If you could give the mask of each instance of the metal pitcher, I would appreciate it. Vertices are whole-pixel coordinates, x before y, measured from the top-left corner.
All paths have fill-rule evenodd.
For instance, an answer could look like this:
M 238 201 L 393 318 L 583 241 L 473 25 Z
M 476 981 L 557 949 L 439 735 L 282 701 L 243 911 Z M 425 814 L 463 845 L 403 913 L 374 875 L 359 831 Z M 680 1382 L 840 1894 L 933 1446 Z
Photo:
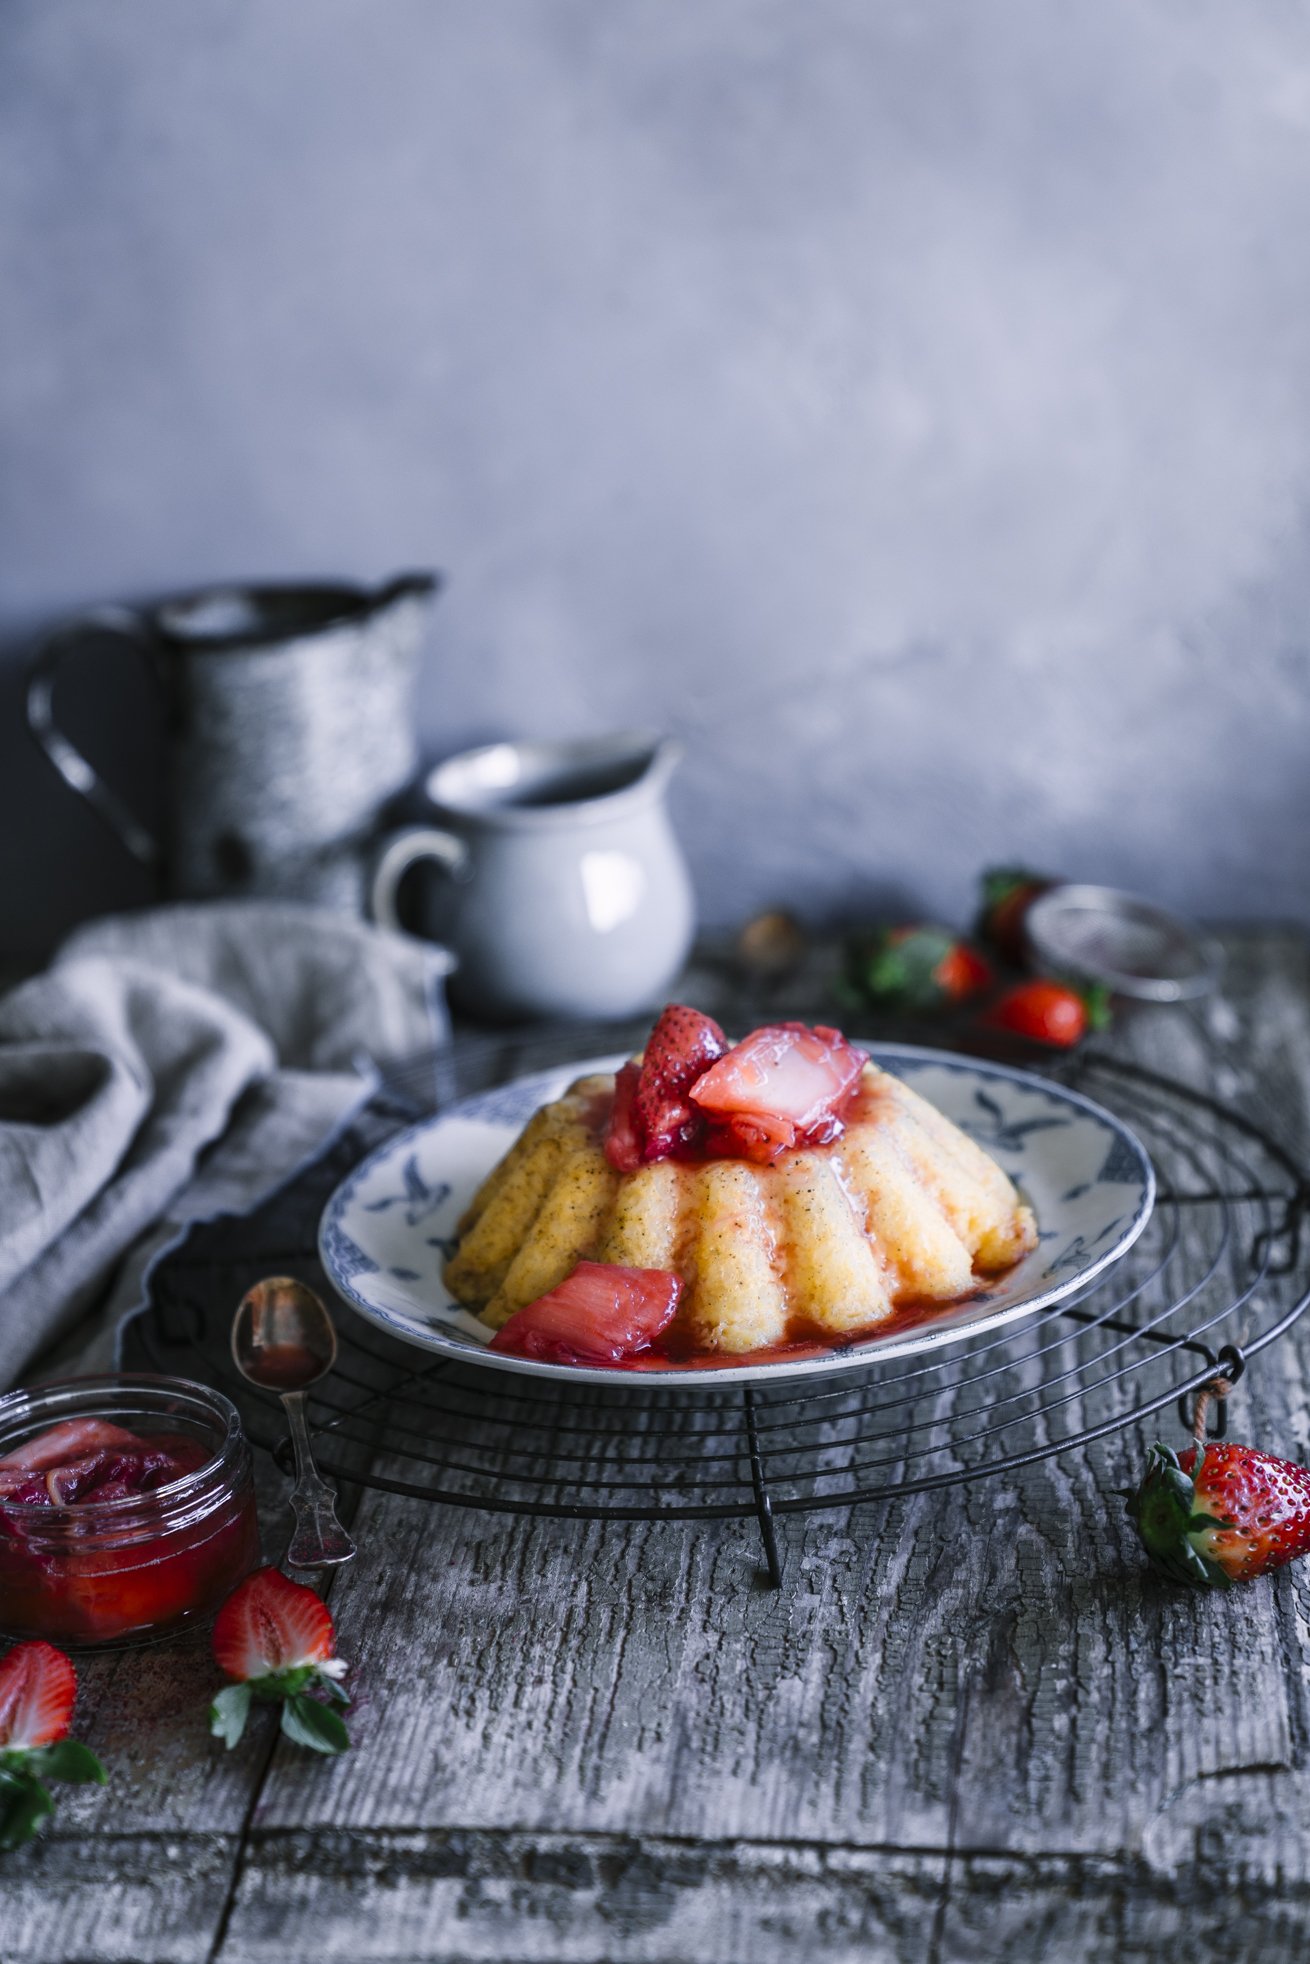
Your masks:
M 156 870 L 162 895 L 173 898 L 283 897 L 361 913 L 375 836 L 388 803 L 417 772 L 412 692 L 425 619 L 440 582 L 433 572 L 403 573 L 373 592 L 346 585 L 238 585 L 193 592 L 141 610 L 100 608 L 62 626 L 45 640 L 34 657 L 26 696 L 29 725 L 66 782 L 97 810 L 136 858 Z M 90 635 L 122 637 L 144 653 L 165 695 L 168 731 L 164 835 L 156 840 L 59 729 L 53 712 L 54 680 L 63 654 Z

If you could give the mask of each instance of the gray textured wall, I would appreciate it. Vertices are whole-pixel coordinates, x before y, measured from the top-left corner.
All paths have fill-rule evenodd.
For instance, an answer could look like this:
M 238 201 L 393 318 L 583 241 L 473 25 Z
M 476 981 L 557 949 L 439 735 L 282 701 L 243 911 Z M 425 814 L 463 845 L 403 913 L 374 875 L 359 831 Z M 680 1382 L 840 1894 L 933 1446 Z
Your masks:
M 782 897 L 820 914 L 889 894 L 958 913 L 981 860 L 1015 855 L 1141 887 L 1201 912 L 1306 915 L 1310 386 L 1310 11 L 1258 1 L 1084 0 L 399 0 L 5 0 L 0 16 L 0 732 L 5 860 L 0 945 L 39 946 L 76 914 L 138 894 L 135 880 L 19 732 L 15 645 L 32 625 L 76 603 L 223 576 L 441 564 L 451 576 L 430 652 L 421 722 L 434 753 L 495 733 L 664 722 L 690 740 L 676 808 L 710 919 Z M 87 732 L 147 794 L 154 735 L 140 685 L 87 664 L 78 705 Z

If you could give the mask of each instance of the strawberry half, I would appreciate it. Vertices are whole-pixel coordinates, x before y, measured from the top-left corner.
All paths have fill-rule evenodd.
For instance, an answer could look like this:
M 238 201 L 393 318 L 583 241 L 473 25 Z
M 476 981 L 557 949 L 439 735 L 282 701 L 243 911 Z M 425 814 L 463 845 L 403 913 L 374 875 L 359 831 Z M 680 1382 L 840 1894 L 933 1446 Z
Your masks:
M 350 1702 L 340 1683 L 347 1666 L 333 1655 L 334 1627 L 330 1612 L 315 1591 L 268 1566 L 250 1575 L 223 1604 L 214 1623 L 212 1646 L 217 1665 L 236 1682 L 218 1694 L 210 1710 L 210 1731 L 231 1747 L 242 1737 L 252 1701 L 281 1702 L 281 1730 L 294 1740 L 323 1753 L 341 1752 L 350 1742 L 340 1715 L 308 1693 L 317 1689 L 345 1705 Z
M 981 904 L 974 931 L 1012 967 L 1021 968 L 1026 965 L 1028 951 L 1025 930 L 1025 917 L 1034 901 L 1059 883 L 1049 877 L 1022 866 L 986 869 L 981 877 Z
M 0 1750 L 26 1750 L 51 1744 L 68 1736 L 76 1695 L 76 1673 L 69 1657 L 47 1642 L 32 1640 L 15 1645 L 0 1662 Z
M 734 1140 L 740 1154 L 766 1163 L 793 1145 L 826 1143 L 841 1132 L 845 1108 L 861 1077 L 866 1057 L 833 1028 L 788 1023 L 758 1029 L 714 1064 L 692 1087 L 691 1099 L 712 1121 L 712 1137 L 726 1145 Z
M 642 1141 L 643 1160 L 658 1160 L 695 1143 L 700 1127 L 699 1117 L 688 1097 L 694 1083 L 729 1049 L 723 1031 L 713 1019 L 690 1007 L 675 1004 L 666 1006 L 648 1039 L 633 1100 L 633 1116 Z
M 668 1271 L 581 1260 L 559 1286 L 513 1314 L 491 1340 L 491 1349 L 546 1361 L 567 1364 L 612 1365 L 648 1348 L 673 1318 L 682 1290 L 681 1278 Z
M 53 1778 L 73 1783 L 104 1782 L 105 1772 L 98 1759 L 84 1746 L 68 1737 L 76 1695 L 76 1673 L 69 1657 L 47 1642 L 33 1640 L 16 1644 L 0 1661 L 0 1850 L 10 1850 L 29 1838 L 53 1811 L 54 1803 L 43 1781 Z
M 1146 1475 L 1127 1505 L 1145 1549 L 1156 1567 L 1175 1580 L 1201 1586 L 1222 1587 L 1252 1579 L 1310 1552 L 1310 1470 L 1245 1445 L 1222 1439 L 1178 1453 L 1158 1442 L 1151 1450 Z

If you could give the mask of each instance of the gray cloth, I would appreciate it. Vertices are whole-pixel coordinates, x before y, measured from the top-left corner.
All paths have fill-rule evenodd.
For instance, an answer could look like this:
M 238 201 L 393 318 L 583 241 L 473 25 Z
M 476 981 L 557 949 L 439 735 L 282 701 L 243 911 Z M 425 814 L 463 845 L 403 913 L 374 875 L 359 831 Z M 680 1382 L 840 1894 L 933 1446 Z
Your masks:
M 310 1155 L 367 1093 L 379 1067 L 440 1041 L 446 1033 L 443 982 L 450 958 L 429 944 L 307 908 L 253 903 L 179 907 L 96 922 L 73 937 L 50 970 L 0 1000 L 0 1388 L 13 1382 L 39 1352 L 84 1313 L 131 1250 L 111 1311 L 131 1298 L 151 1253 L 188 1220 L 252 1205 Z

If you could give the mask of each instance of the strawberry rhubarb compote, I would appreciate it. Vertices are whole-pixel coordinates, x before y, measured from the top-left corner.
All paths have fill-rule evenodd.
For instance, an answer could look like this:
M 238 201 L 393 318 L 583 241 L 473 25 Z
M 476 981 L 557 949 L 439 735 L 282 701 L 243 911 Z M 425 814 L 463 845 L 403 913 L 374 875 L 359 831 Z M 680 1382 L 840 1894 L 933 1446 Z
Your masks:
M 836 1030 L 793 1022 L 764 1026 L 732 1046 L 715 1020 L 688 1006 L 672 1003 L 658 1018 L 641 1058 L 626 1063 L 616 1075 L 612 1104 L 604 1120 L 604 1156 L 615 1173 L 630 1174 L 665 1159 L 693 1162 L 740 1160 L 771 1167 L 788 1151 L 831 1144 L 842 1135 L 858 1091 L 866 1058 Z M 627 1266 L 608 1261 L 580 1260 L 555 1288 L 511 1314 L 492 1340 L 490 1349 L 566 1365 L 638 1366 L 657 1346 L 669 1343 L 684 1288 L 683 1277 L 669 1269 Z
M 641 1059 L 626 1063 L 616 1077 L 614 1104 L 605 1139 L 605 1154 L 614 1169 L 626 1173 L 670 1156 L 685 1159 L 740 1158 L 770 1165 L 789 1149 L 832 1143 L 842 1132 L 867 1059 L 836 1029 L 793 1022 L 764 1026 L 731 1047 L 714 1019 L 683 1005 L 669 1005 L 656 1023 Z
M 0 1628 L 9 1635 L 46 1637 L 70 1646 L 141 1640 L 211 1614 L 259 1558 L 250 1455 L 235 1408 L 219 1394 L 181 1379 L 113 1377 L 79 1380 L 0 1398 Z

